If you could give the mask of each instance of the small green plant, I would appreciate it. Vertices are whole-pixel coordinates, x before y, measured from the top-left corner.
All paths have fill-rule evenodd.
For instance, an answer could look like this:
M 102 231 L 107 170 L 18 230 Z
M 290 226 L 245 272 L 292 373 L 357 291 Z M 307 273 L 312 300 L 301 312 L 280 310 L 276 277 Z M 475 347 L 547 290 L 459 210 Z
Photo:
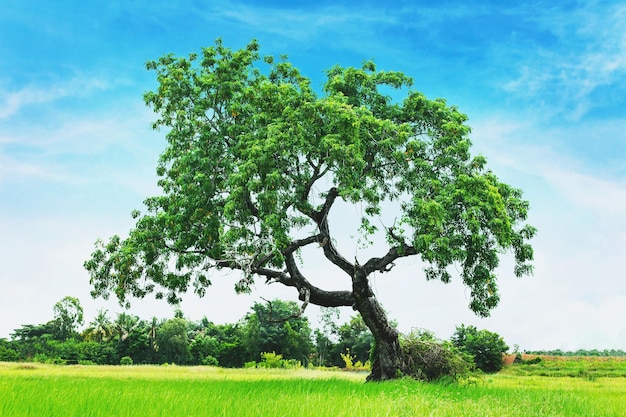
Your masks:
M 355 358 L 350 354 L 350 350 L 351 349 L 347 348 L 345 353 L 340 353 L 340 355 L 343 361 L 344 361 L 345 367 L 348 370 L 353 370 L 354 366 L 353 362 Z
M 255 361 L 244 362 L 244 368 L 249 368 L 247 369 L 256 368 L 257 366 L 257 362 Z
M 285 367 L 285 363 L 281 354 L 277 354 L 274 352 L 262 352 L 260 355 L 262 360 L 259 366 L 270 368 L 281 368 Z
M 120 359 L 120 365 L 127 366 L 133 365 L 133 359 L 129 356 L 125 356 Z

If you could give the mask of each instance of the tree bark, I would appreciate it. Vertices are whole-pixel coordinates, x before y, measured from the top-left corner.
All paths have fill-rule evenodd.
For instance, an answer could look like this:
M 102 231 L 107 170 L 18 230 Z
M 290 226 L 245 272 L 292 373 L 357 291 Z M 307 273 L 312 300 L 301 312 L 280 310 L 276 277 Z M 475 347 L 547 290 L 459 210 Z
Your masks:
M 362 268 L 357 267 L 353 280 L 353 292 L 355 300 L 355 308 L 361 315 L 365 323 L 372 333 L 374 338 L 375 344 L 373 352 L 371 374 L 367 377 L 367 381 L 383 381 L 398 378 L 404 369 L 403 360 L 399 342 L 399 335 L 396 329 L 391 326 L 382 307 L 376 298 L 367 279 L 367 275 Z

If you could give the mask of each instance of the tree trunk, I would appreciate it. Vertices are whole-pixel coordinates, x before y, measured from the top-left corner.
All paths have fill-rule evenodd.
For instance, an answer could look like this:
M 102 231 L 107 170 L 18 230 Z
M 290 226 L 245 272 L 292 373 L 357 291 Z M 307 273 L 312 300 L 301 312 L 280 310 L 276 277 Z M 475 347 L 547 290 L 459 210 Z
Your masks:
M 372 357 L 372 365 L 371 374 L 367 377 L 367 381 L 380 381 L 398 378 L 404 369 L 402 355 L 399 342 L 399 333 L 390 325 L 386 314 L 377 300 L 369 284 L 367 277 L 362 270 L 358 270 L 353 279 L 353 291 L 355 299 L 355 307 L 361 315 L 365 323 L 372 333 L 375 341 L 374 351 Z

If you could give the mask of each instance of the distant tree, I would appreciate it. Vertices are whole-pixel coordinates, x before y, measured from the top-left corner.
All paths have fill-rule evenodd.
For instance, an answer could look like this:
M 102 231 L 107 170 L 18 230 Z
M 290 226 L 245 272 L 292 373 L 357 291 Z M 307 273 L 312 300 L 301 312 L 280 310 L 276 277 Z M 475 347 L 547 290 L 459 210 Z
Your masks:
M 339 309 L 335 307 L 322 307 L 320 319 L 321 329 L 315 329 L 314 332 L 315 353 L 314 364 L 318 366 L 328 366 L 339 365 L 341 357 L 336 354 L 333 359 L 333 352 L 338 339 L 338 326 L 336 322 L 339 318 L 340 314 Z
M 139 324 L 140 318 L 123 312 L 117 315 L 117 317 L 113 323 L 113 331 L 118 343 L 120 343 L 124 341 Z
M 61 339 L 65 339 L 76 334 L 78 325 L 82 325 L 84 323 L 83 314 L 83 310 L 79 300 L 75 297 L 67 296 L 54 305 L 53 309 L 54 313 L 54 320 L 59 330 L 59 335 Z
M 467 117 L 441 99 L 431 100 L 411 89 L 412 79 L 399 72 L 378 71 L 371 61 L 358 68 L 331 67 L 321 95 L 312 88 L 311 81 L 285 60 L 262 59 L 269 67 L 260 69 L 259 45 L 254 41 L 236 52 L 219 42 L 188 59 L 167 55 L 146 65 L 157 73 L 158 87 L 143 98 L 159 115 L 153 126 L 166 128 L 168 144 L 157 165 L 161 194 L 145 200 L 147 213 L 132 212 L 138 223 L 125 240 L 115 235 L 106 243 L 99 241 L 85 267 L 89 272 L 94 296 L 106 297 L 113 291 L 125 305 L 130 297 L 144 297 L 150 292 L 175 304 L 191 286 L 200 297 L 211 283 L 208 274 L 211 269 L 228 269 L 242 273 L 234 289 L 249 293 L 256 277 L 293 288 L 305 307 L 309 303 L 329 307 L 349 306 L 357 310 L 372 333 L 377 347 L 369 380 L 395 379 L 404 366 L 398 332 L 390 323 L 371 285 L 372 274 L 390 272 L 398 259 L 414 255 L 425 262 L 424 278 L 450 282 L 452 265 L 469 291 L 470 309 L 484 317 L 499 303 L 496 271 L 501 253 L 511 251 L 514 256 L 514 272 L 518 277 L 531 273 L 533 227 L 525 224 L 529 205 L 519 190 L 501 182 L 487 166 L 485 157 L 471 155 Z M 342 272 L 348 290 L 324 290 L 308 279 L 302 254 L 318 248 L 327 263 Z M 347 246 L 377 242 L 378 255 L 367 259 L 352 258 L 341 244 L 345 237 L 337 233 L 337 208 L 344 204 L 359 208 L 356 229 L 345 236 Z M 407 96 L 401 102 L 386 95 L 389 89 L 403 89 Z
M 151 324 L 141 319 L 137 318 L 137 322 L 131 325 L 127 332 L 125 332 L 125 337 L 118 340 L 116 345 L 117 357 L 120 358 L 127 356 L 133 358 L 133 363 L 138 364 L 156 363 L 158 355 L 151 342 L 150 336 Z
M 114 333 L 113 326 L 110 320 L 107 315 L 107 310 L 100 309 L 97 314 L 93 321 L 89 323 L 89 327 L 83 332 L 83 337 L 88 341 L 95 341 L 100 343 L 108 341 L 112 337 Z
M 339 326 L 338 331 L 339 340 L 334 349 L 334 353 L 335 365 L 339 365 L 340 353 L 345 353 L 349 352 L 351 356 L 355 358 L 355 361 L 360 361 L 364 364 L 370 357 L 370 351 L 374 343 L 374 337 L 361 316 L 352 316 L 350 321 Z
M 162 324 L 157 317 L 153 317 L 148 324 L 148 330 L 147 328 L 149 342 L 151 347 L 155 352 L 158 351 L 157 337 L 157 333 L 158 329 Z
M 219 361 L 218 359 L 220 351 L 219 341 L 215 337 L 203 334 L 197 334 L 190 342 L 189 350 L 192 358 L 191 363 L 198 365 L 218 365 Z
M 479 330 L 473 326 L 466 326 L 462 325 L 457 327 L 455 332 L 451 338 L 452 344 L 460 350 L 472 356 L 476 367 L 487 373 L 492 373 L 501 370 L 504 364 L 503 354 L 507 352 L 509 348 L 501 337 L 497 334 L 486 330 Z
M 51 353 L 50 342 L 60 338 L 58 324 L 54 321 L 50 321 L 44 324 L 34 325 L 24 325 L 11 333 L 12 343 L 14 347 L 19 353 L 20 359 L 31 360 L 38 355 L 48 355 Z
M 246 343 L 249 354 L 249 360 L 260 360 L 261 352 L 274 352 L 281 355 L 286 359 L 295 359 L 303 362 L 307 361 L 312 350 L 311 331 L 307 318 L 300 314 L 300 307 L 294 302 L 288 302 L 280 300 L 274 300 L 267 303 L 255 303 L 252 308 L 252 312 L 245 317 L 245 327 Z
M 247 350 L 244 341 L 244 326 L 238 323 L 233 324 L 213 325 L 207 334 L 216 338 L 219 343 L 219 352 L 216 357 L 220 366 L 225 367 L 242 367 L 247 359 Z
M 189 341 L 187 333 L 187 320 L 180 318 L 173 318 L 164 322 L 157 331 L 157 342 L 159 349 L 159 354 L 162 361 L 170 363 L 175 363 L 181 365 L 187 364 L 191 359 L 191 354 L 189 348 Z
M 10 362 L 19 360 L 19 355 L 10 342 L 5 339 L 0 339 L 0 361 Z

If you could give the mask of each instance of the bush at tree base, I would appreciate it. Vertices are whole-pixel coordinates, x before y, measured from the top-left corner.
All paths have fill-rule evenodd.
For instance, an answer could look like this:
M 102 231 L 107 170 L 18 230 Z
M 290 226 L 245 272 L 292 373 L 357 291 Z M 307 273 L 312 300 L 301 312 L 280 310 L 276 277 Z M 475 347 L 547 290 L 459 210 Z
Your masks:
M 464 378 L 469 377 L 473 369 L 471 357 L 457 350 L 449 343 L 437 340 L 430 332 L 416 331 L 400 338 L 400 341 L 404 364 L 404 372 L 409 376 L 415 379 L 427 381 L 435 381 L 445 379 L 450 379 L 457 381 Z

